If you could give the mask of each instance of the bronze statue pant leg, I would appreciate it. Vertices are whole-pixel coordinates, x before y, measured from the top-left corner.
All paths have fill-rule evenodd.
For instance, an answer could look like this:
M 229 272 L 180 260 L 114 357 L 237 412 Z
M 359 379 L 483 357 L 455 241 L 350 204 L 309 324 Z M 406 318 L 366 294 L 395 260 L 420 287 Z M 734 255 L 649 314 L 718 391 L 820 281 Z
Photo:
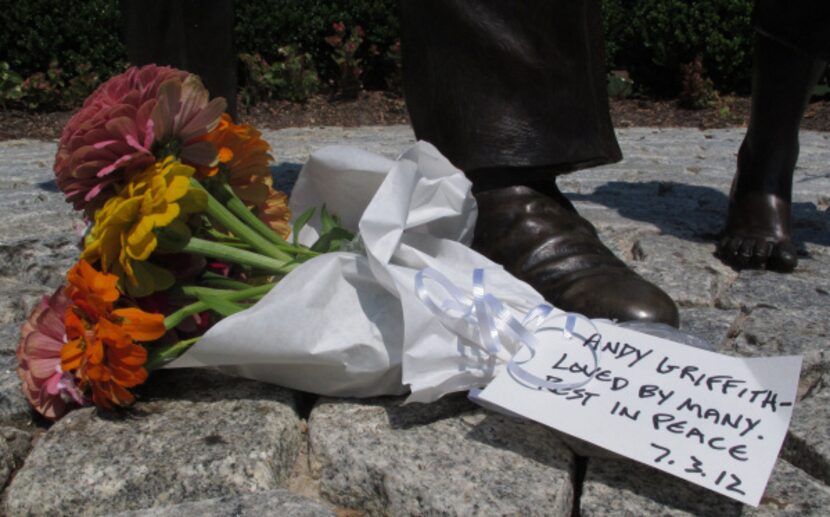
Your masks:
M 549 301 L 560 308 L 590 316 L 626 320 L 648 320 L 678 325 L 678 311 L 667 294 L 634 273 L 601 243 L 593 226 L 579 215 L 555 186 L 554 177 L 564 172 L 619 160 L 622 156 L 611 125 L 606 87 L 601 19 L 598 0 L 524 0 L 518 3 L 499 0 L 401 0 L 405 97 L 417 138 L 431 142 L 472 180 L 480 212 L 473 247 L 534 287 Z
M 500 0 L 400 0 L 405 97 L 417 138 L 429 141 L 478 183 L 477 173 L 505 176 L 504 167 L 518 168 L 499 180 L 506 185 L 525 182 L 530 176 L 549 177 L 556 173 L 620 160 L 621 156 L 609 115 L 604 58 L 604 47 L 599 1 L 525 0 L 517 3 Z
M 135 65 L 154 64 L 172 66 L 199 75 L 212 96 L 222 96 L 228 101 L 228 112 L 236 119 L 236 55 L 233 43 L 233 29 L 234 23 L 233 0 L 121 0 L 120 4 L 125 30 L 125 40 L 129 61 Z
M 779 0 L 758 0 L 756 7 L 756 30 L 752 92 L 752 106 L 749 127 L 738 154 L 737 170 L 731 190 L 728 214 L 722 238 L 718 246 L 718 255 L 727 263 L 737 268 L 767 268 L 786 272 L 794 269 L 798 263 L 796 246 L 792 238 L 791 199 L 793 175 L 799 152 L 798 134 L 801 120 L 812 91 L 830 56 L 830 3 L 825 0 L 805 0 L 798 2 Z

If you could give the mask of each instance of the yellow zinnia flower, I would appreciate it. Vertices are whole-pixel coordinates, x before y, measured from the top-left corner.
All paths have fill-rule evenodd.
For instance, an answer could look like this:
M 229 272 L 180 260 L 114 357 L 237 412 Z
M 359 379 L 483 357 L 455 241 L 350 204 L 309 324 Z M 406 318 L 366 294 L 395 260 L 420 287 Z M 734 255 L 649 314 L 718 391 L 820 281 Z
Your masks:
M 168 157 L 135 176 L 95 214 L 94 226 L 87 238 L 82 258 L 91 262 L 100 260 L 101 270 L 118 275 L 127 291 L 134 296 L 141 296 L 170 287 L 174 281 L 173 275 L 166 270 L 146 261 L 159 244 L 155 230 L 176 224 L 181 225 L 183 216 L 204 210 L 207 200 L 205 192 L 190 187 L 190 178 L 195 172 L 194 168 L 183 164 L 172 157 Z

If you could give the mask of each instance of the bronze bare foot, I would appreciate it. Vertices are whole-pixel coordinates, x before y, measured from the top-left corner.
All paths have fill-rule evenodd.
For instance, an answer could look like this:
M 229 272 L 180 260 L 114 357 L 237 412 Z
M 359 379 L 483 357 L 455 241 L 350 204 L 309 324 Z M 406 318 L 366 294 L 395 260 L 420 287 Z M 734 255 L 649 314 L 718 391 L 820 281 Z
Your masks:
M 525 186 L 514 186 L 479 192 L 476 196 L 479 206 L 479 218 L 476 226 L 474 248 L 538 290 L 549 302 L 561 309 L 580 313 L 592 317 L 629 321 L 635 320 L 660 322 L 677 327 L 680 322 L 677 307 L 667 294 L 635 273 L 602 244 L 594 227 L 576 213 L 571 204 L 558 191 L 545 194 Z
M 737 268 L 762 268 L 784 272 L 792 271 L 798 263 L 796 248 L 792 240 L 791 220 L 791 198 L 793 174 L 799 153 L 798 135 L 800 122 L 812 90 L 825 66 L 825 62 L 795 48 L 763 35 L 757 35 L 755 40 L 752 103 L 749 127 L 738 154 L 737 172 L 733 181 L 726 224 L 716 252 L 724 262 Z
M 726 226 L 718 246 L 718 255 L 725 262 L 737 268 L 754 268 L 767 269 L 790 273 L 797 265 L 798 261 L 796 248 L 791 238 L 790 215 L 790 203 L 777 195 L 754 192 L 753 193 L 735 194 L 731 196 Z
M 796 247 L 792 240 L 791 222 L 791 187 L 794 158 L 790 158 L 783 165 L 783 173 L 777 174 L 758 166 L 754 166 L 750 158 L 749 145 L 745 143 L 741 148 L 738 161 L 738 171 L 733 181 L 726 224 L 717 249 L 718 256 L 726 263 L 739 269 L 746 268 L 768 269 L 783 272 L 791 272 L 797 265 L 798 261 Z M 797 155 L 797 144 L 795 150 L 789 153 L 792 157 Z

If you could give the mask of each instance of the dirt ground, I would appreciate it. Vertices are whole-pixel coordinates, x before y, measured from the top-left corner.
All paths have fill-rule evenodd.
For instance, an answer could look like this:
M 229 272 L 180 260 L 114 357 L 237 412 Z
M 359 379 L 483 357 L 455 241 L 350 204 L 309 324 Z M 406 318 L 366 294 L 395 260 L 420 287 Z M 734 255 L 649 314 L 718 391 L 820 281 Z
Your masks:
M 346 126 L 407 124 L 409 120 L 404 101 L 400 96 L 382 92 L 363 92 L 356 101 L 332 100 L 323 95 L 315 96 L 305 103 L 294 103 L 286 101 L 275 101 L 259 104 L 251 108 L 243 108 L 240 114 L 241 121 L 250 123 L 261 129 L 278 129 L 288 127 L 319 126 Z M 695 111 L 681 108 L 672 100 L 611 99 L 611 114 L 615 127 L 649 126 L 654 127 L 692 127 L 707 128 L 742 127 L 748 123 L 750 100 L 745 97 L 724 96 L 720 99 L 717 107 Z M 47 139 L 58 139 L 62 128 L 73 112 L 33 113 L 17 111 L 0 111 L 0 140 L 24 138 Z M 830 101 L 822 100 L 809 104 L 802 123 L 802 129 L 825 131 L 830 131 Z

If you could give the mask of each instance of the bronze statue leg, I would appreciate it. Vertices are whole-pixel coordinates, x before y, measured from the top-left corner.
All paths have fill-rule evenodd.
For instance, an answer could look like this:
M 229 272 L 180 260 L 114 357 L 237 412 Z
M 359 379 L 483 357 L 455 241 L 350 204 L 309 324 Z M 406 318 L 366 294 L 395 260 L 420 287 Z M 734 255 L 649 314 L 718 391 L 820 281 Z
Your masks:
M 790 46 L 763 35 L 758 34 L 755 43 L 755 62 L 753 74 L 752 107 L 749 127 L 738 154 L 737 171 L 733 180 L 725 228 L 717 251 L 723 261 L 738 268 L 765 268 L 781 271 L 792 271 L 797 265 L 796 248 L 792 240 L 791 213 L 792 178 L 799 151 L 798 134 L 800 122 L 811 93 L 826 63 Z
M 199 75 L 212 97 L 224 97 L 228 104 L 227 112 L 236 120 L 236 55 L 233 44 L 234 9 L 232 0 L 120 0 L 120 7 L 125 27 L 125 41 L 129 61 L 135 65 L 153 64 L 171 66 Z
M 401 0 L 405 94 L 416 137 L 431 142 L 471 179 L 480 210 L 473 247 L 537 289 L 547 300 L 562 309 L 610 319 L 659 321 L 676 326 L 679 320 L 676 306 L 664 292 L 635 273 L 602 244 L 594 227 L 578 213 L 556 186 L 556 175 L 577 169 L 617 161 L 621 158 L 609 115 L 603 52 L 603 38 L 598 1 L 542 0 L 507 2 L 500 0 Z

